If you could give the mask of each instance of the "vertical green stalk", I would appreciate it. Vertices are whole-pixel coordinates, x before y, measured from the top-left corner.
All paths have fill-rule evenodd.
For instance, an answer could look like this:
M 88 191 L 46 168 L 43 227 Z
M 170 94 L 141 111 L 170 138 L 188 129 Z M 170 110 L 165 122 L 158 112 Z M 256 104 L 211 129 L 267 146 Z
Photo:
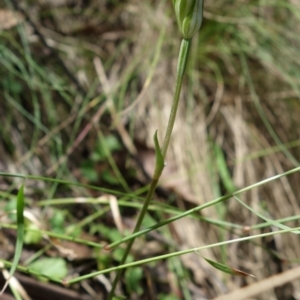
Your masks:
M 170 113 L 169 120 L 166 132 L 164 139 L 162 150 L 162 154 L 165 159 L 166 154 L 169 144 L 177 112 L 181 89 L 183 77 L 185 72 L 188 57 L 191 41 L 191 39 L 185 40 L 187 39 L 183 39 L 181 43 L 180 51 L 179 53 L 177 69 L 176 86 L 175 91 L 172 108 Z
M 163 143 L 162 149 L 160 149 L 157 137 L 157 133 L 155 133 L 154 139 L 156 151 L 156 163 L 155 168 L 147 195 L 144 204 L 140 213 L 135 227 L 133 233 L 136 233 L 140 228 L 145 215 L 164 167 L 165 163 L 164 162 L 171 137 L 172 132 L 174 125 L 177 112 L 183 78 L 187 63 L 191 41 L 192 36 L 200 29 L 202 23 L 203 7 L 203 0 L 172 0 L 178 25 L 179 30 L 183 38 L 181 44 L 178 60 L 175 91 L 172 106 L 166 131 Z M 123 273 L 123 269 L 117 271 L 116 277 L 113 283 L 112 288 L 109 294 L 109 300 L 113 299 L 116 287 Z M 120 263 L 122 266 L 125 262 L 134 242 L 135 238 L 130 240 Z
M 158 153 L 160 150 L 156 148 L 156 157 L 161 154 L 164 161 L 166 155 L 175 121 L 180 95 L 182 83 L 183 78 L 187 63 L 189 50 L 190 49 L 191 39 L 182 39 L 178 60 L 176 82 L 176 84 L 173 102 L 170 114 L 167 128 L 162 147 L 161 153 Z M 145 215 L 153 195 L 159 179 L 164 167 L 164 163 L 157 158 L 156 163 L 155 169 L 150 185 L 144 204 L 140 213 L 136 224 L 133 233 L 137 232 L 140 228 Z M 118 271 L 113 283 L 108 299 L 111 300 L 113 299 L 116 287 L 122 275 L 124 270 L 123 269 Z M 124 254 L 120 263 L 120 265 L 125 263 L 133 244 L 135 239 L 131 239 L 128 243 Z M 155 137 L 156 140 L 156 134 Z

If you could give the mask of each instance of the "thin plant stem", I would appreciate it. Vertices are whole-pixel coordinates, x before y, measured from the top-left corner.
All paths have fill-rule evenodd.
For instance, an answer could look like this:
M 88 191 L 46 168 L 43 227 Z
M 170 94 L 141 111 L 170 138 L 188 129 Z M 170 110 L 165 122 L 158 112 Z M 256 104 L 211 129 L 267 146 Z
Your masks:
M 163 144 L 162 150 L 162 154 L 165 159 L 166 154 L 169 144 L 174 124 L 177 112 L 181 89 L 183 77 L 185 72 L 191 42 L 190 38 L 189 40 L 182 39 L 178 60 L 177 70 L 176 85 L 173 103 L 171 110 L 168 124 Z
M 235 239 L 228 240 L 198 247 L 194 248 L 186 249 L 157 256 L 148 258 L 141 260 L 128 263 L 124 265 L 114 266 L 116 267 L 109 268 L 84 275 L 62 282 L 67 285 L 73 284 L 99 275 L 109 273 L 114 271 L 142 265 L 148 263 L 152 263 L 156 261 L 167 259 L 195 252 L 199 254 L 200 251 L 206 249 L 210 249 L 215 247 L 219 247 L 223 245 L 227 245 L 235 243 L 240 243 L 244 241 L 249 241 L 258 238 L 273 236 L 280 234 L 289 233 L 300 229 L 300 227 L 293 228 L 268 232 L 255 235 L 246 236 Z M 5 260 L 0 259 L 0 261 L 7 263 Z M 29 270 L 24 270 L 27 271 Z
M 171 110 L 166 131 L 161 152 L 163 159 L 165 158 L 170 141 L 172 132 L 174 125 L 177 112 L 181 89 L 183 78 L 185 71 L 187 63 L 188 57 L 191 41 L 191 39 L 183 39 L 181 43 L 180 52 L 179 51 L 177 70 L 175 91 Z M 145 215 L 148 209 L 150 202 L 153 197 L 154 192 L 163 169 L 163 165 L 161 167 L 157 161 L 154 172 L 147 195 L 143 206 L 134 229 L 133 233 L 136 233 L 140 228 Z M 122 275 L 123 275 L 124 269 L 119 269 L 113 282 L 111 291 L 110 291 L 108 299 L 112 300 L 114 296 L 116 287 Z M 120 263 L 121 266 L 125 263 L 134 242 L 135 238 L 132 238 L 128 243 L 124 254 Z

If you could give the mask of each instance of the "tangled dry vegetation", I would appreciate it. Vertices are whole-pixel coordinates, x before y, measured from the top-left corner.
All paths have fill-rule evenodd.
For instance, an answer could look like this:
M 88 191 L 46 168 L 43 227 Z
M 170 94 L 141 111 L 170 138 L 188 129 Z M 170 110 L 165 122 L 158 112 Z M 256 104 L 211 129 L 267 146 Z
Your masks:
M 0 67 L 0 113 L 2 141 L 0 145 L 0 170 L 12 174 L 31 174 L 82 182 L 127 192 L 136 190 L 146 185 L 154 167 L 153 136 L 156 129 L 162 141 L 172 101 L 178 49 L 180 41 L 170 1 L 41 0 L 36 1 L 17 1 L 1 3 L 0 18 Z M 296 0 L 276 1 L 232 1 L 214 0 L 205 2 L 204 23 L 199 34 L 194 39 L 179 110 L 165 168 L 156 199 L 185 211 L 226 194 L 299 166 L 300 154 L 299 96 L 300 92 L 300 30 L 299 23 L 300 3 Z M 284 275 L 299 262 L 300 239 L 296 234 L 286 234 L 204 250 L 200 255 L 253 274 L 256 278 L 232 277 L 214 269 L 196 254 L 189 254 L 176 258 L 183 271 L 182 277 L 166 264 L 158 263 L 145 271 L 146 275 L 141 284 L 145 293 L 138 296 L 133 290 L 130 299 L 158 299 L 159 292 L 174 295 L 174 299 L 212 299 L 249 285 L 249 295 L 246 290 L 223 299 L 300 299 L 300 279 L 286 280 Z M 233 198 L 201 211 L 195 218 L 186 217 L 171 224 L 165 237 L 162 232 L 140 241 L 135 248 L 136 258 L 161 254 L 165 252 L 211 244 L 249 234 L 253 235 L 275 230 L 274 226 L 245 230 L 264 221 Z M 256 211 L 274 220 L 299 215 L 300 172 L 243 192 L 239 197 Z M 26 180 L 27 208 L 40 219 L 43 227 L 48 229 L 56 210 L 51 206 L 39 207 L 39 200 L 56 198 L 97 197 L 103 193 L 32 180 Z M 97 141 L 106 136 L 117 137 L 122 149 L 115 149 L 107 159 L 94 162 L 89 172 L 96 172 L 95 178 L 85 174 L 82 167 L 97 150 Z M 95 213 L 96 207 L 76 204 L 67 207 L 66 220 L 68 226 Z M 79 293 L 89 295 L 94 299 L 105 297 L 105 284 L 91 282 L 73 287 Z M 14 194 L 20 180 L 1 176 L 1 206 L 3 210 L 10 193 Z M 7 229 L 1 234 L 2 258 L 10 260 L 13 252 L 14 232 Z M 131 231 L 136 211 L 129 209 L 122 211 L 121 223 Z M 68 262 L 72 273 L 89 272 L 97 266 Z M 90 221 L 114 228 L 114 217 L 109 212 L 100 218 Z M 46 245 L 45 242 L 25 247 L 23 261 Z M 81 236 L 98 241 L 102 236 L 91 237 L 91 222 L 82 227 Z M 216 220 L 241 225 L 237 228 L 217 226 L 210 220 Z M 86 259 L 93 258 L 88 247 L 77 250 Z M 66 256 L 56 248 L 55 253 L 47 250 L 43 255 Z M 163 285 L 152 278 L 161 272 L 165 280 Z M 170 215 L 162 213 L 151 217 L 157 221 Z M 268 284 L 276 281 L 272 276 L 281 273 L 277 286 Z M 300 226 L 297 219 L 285 224 L 292 227 Z M 183 291 L 180 280 L 185 282 L 190 298 Z M 106 179 L 96 175 L 104 171 L 109 175 Z M 177 244 L 165 247 L 171 239 Z M 10 222 L 4 216 L 0 223 Z M 263 279 L 263 288 L 257 285 Z

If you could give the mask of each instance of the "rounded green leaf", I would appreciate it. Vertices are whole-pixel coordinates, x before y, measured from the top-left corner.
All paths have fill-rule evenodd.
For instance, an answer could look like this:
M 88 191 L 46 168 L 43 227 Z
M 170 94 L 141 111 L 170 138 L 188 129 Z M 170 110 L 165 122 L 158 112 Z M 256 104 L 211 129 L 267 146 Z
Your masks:
M 35 261 L 28 266 L 29 268 L 30 269 L 47 276 L 48 277 L 58 279 L 63 279 L 67 274 L 68 273 L 66 261 L 63 259 L 59 257 L 55 257 L 51 258 L 45 257 L 47 258 L 41 258 Z

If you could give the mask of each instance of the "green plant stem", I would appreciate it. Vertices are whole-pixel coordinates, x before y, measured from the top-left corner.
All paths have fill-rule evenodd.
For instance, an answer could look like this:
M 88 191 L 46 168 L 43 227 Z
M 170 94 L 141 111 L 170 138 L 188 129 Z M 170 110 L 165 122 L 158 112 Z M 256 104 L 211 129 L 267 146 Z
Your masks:
M 265 233 L 250 236 L 246 236 L 235 239 L 225 241 L 216 243 L 194 248 L 186 249 L 157 256 L 125 264 L 126 265 L 121 265 L 99 271 L 84 275 L 68 280 L 63 281 L 65 285 L 69 285 L 103 274 L 109 273 L 114 271 L 142 265 L 148 263 L 152 263 L 156 261 L 163 260 L 187 254 L 194 252 L 198 253 L 202 250 L 217 247 L 219 247 L 223 245 L 227 245 L 235 243 L 240 243 L 244 241 L 249 241 L 257 238 L 261 238 L 270 236 L 274 236 L 279 234 L 288 233 L 300 229 L 299 227 L 292 228 L 283 230 L 273 231 Z M 8 263 L 0 258 L 0 262 L 3 261 L 4 263 Z M 25 269 L 24 272 L 30 271 L 30 269 Z
M 182 218 L 192 214 L 200 211 L 208 207 L 212 206 L 216 204 L 224 201 L 234 196 L 248 191 L 268 183 L 273 181 L 295 173 L 300 171 L 300 167 L 297 167 L 285 172 L 263 180 L 251 185 L 241 189 L 231 194 L 228 194 L 220 197 L 201 205 L 186 211 L 178 215 L 176 215 L 152 226 L 135 233 L 122 239 L 107 246 L 107 248 L 111 249 L 119 245 L 124 242 L 145 234 L 168 224 L 176 221 Z M 260 228 L 262 224 L 259 224 L 252 227 L 251 229 L 255 229 Z M 265 223 L 267 227 L 270 223 Z
M 163 157 L 165 158 L 166 154 L 169 144 L 174 124 L 177 112 L 181 89 L 183 77 L 185 72 L 191 42 L 190 38 L 189 40 L 182 39 L 178 60 L 177 70 L 176 85 L 173 103 L 171 110 L 168 124 L 165 136 L 163 143 L 162 152 Z
M 154 192 L 158 181 L 153 179 L 152 178 L 151 183 L 144 204 L 140 213 L 136 224 L 133 233 L 135 233 L 139 231 L 140 227 L 148 208 L 149 204 Z M 113 282 L 111 291 L 110 291 L 108 299 L 110 300 L 113 299 L 116 287 L 122 275 L 123 275 L 124 269 L 120 269 L 122 270 L 118 270 L 115 278 Z M 127 258 L 129 254 L 135 239 L 131 239 L 128 243 L 120 264 L 121 266 L 125 263 Z
M 170 141 L 172 132 L 174 125 L 177 112 L 181 89 L 183 78 L 185 71 L 187 63 L 191 40 L 182 39 L 178 60 L 177 70 L 175 91 L 173 101 L 166 132 L 163 143 L 163 146 L 161 152 L 164 160 L 165 158 Z M 136 233 L 140 228 L 145 215 L 156 188 L 159 179 L 163 169 L 163 166 L 160 166 L 158 162 L 156 162 L 155 170 L 153 175 L 147 195 L 144 204 L 140 213 L 135 227 L 133 233 Z M 113 282 L 111 291 L 110 291 L 108 299 L 112 300 L 114 296 L 116 287 L 123 273 L 124 268 L 118 271 L 116 276 Z M 120 263 L 121 266 L 125 263 L 134 242 L 135 238 L 132 238 L 128 243 L 124 254 Z

